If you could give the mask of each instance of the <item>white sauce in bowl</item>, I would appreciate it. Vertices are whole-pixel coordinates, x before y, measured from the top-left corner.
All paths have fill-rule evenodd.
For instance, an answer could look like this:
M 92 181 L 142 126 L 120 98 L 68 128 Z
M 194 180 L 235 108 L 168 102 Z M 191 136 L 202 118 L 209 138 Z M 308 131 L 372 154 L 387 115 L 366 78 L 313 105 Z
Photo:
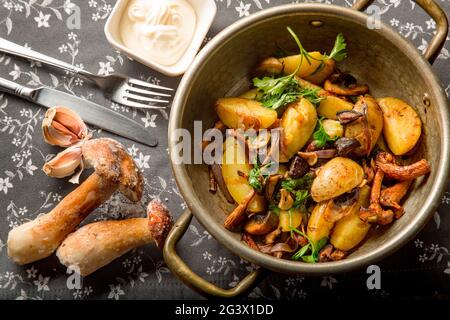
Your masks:
M 135 52 L 137 56 L 152 60 L 159 64 L 167 66 L 177 63 L 182 57 L 189 45 L 192 39 L 196 28 L 197 18 L 194 10 L 190 4 L 185 0 L 130 0 L 128 5 L 120 22 L 120 34 L 124 45 Z

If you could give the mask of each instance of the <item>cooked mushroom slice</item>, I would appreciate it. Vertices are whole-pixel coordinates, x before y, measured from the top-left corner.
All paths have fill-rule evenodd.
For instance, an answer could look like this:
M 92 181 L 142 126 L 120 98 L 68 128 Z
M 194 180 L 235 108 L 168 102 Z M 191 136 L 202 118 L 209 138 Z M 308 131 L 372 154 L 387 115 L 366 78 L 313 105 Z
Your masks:
M 211 170 L 212 174 L 213 174 L 219 188 L 226 199 L 229 203 L 234 204 L 235 202 L 227 187 L 222 173 L 222 169 L 220 165 L 218 164 L 213 164 L 210 166 Z
M 377 156 L 375 161 L 377 168 L 383 171 L 386 177 L 396 180 L 402 181 L 415 179 L 421 176 L 429 173 L 431 169 L 429 164 L 427 160 L 423 159 L 412 164 L 403 166 L 396 164 L 392 155 L 391 155 L 386 152 L 380 152 Z
M 349 154 L 349 153 L 357 148 L 361 145 L 359 141 L 357 139 L 353 138 L 351 138 L 343 137 L 335 141 L 334 145 L 336 149 L 339 156 L 345 156 Z
M 242 241 L 243 241 L 251 248 L 257 251 L 260 251 L 259 247 L 250 235 L 246 233 L 242 233 Z
M 273 57 L 269 57 L 269 58 L 264 59 L 259 65 L 256 70 L 257 75 L 258 74 L 280 74 L 283 70 L 283 65 L 277 58 Z
M 319 262 L 327 262 L 331 260 L 331 258 L 330 257 L 332 253 L 334 248 L 333 247 L 331 244 L 328 244 L 320 250 L 319 255 Z
M 291 178 L 295 179 L 299 178 L 303 176 L 308 172 L 309 168 L 309 166 L 307 162 L 301 157 L 297 155 L 296 155 L 292 161 L 291 162 L 288 173 Z
M 327 221 L 332 223 L 336 222 L 349 214 L 359 206 L 358 201 L 359 188 L 356 188 L 350 192 L 333 199 L 330 199 L 328 203 L 324 213 L 324 217 Z
M 273 244 L 276 240 L 281 234 L 282 233 L 281 228 L 278 228 L 273 231 L 267 234 L 264 239 L 264 243 L 269 244 Z
M 327 91 L 340 96 L 352 96 L 363 95 L 369 92 L 369 87 L 366 85 L 352 85 L 349 87 L 340 86 L 339 84 L 333 83 L 329 80 L 326 80 L 324 84 L 324 89 Z
M 399 204 L 401 200 L 407 192 L 413 180 L 408 180 L 406 181 L 401 181 L 396 184 L 381 191 L 380 202 L 382 206 L 389 207 L 395 209 L 395 218 L 398 219 L 403 215 L 404 211 L 403 207 Z
M 393 220 L 394 216 L 392 210 L 383 210 L 380 204 L 380 199 L 381 187 L 384 174 L 381 170 L 378 169 L 375 174 L 371 191 L 370 198 L 370 204 L 369 209 L 361 208 L 360 213 L 360 218 L 365 222 L 372 223 L 376 223 L 381 225 L 385 225 L 390 224 Z
M 330 259 L 333 261 L 338 261 L 343 259 L 347 256 L 347 252 L 337 249 L 335 249 L 330 255 Z
M 244 222 L 247 217 L 246 209 L 247 209 L 249 203 L 253 198 L 256 194 L 254 190 L 252 190 L 235 209 L 231 212 L 227 218 L 224 223 L 224 227 L 229 230 L 233 230 L 237 228 L 240 224 Z
M 357 111 L 353 110 L 346 110 L 338 112 L 337 111 L 336 115 L 340 123 L 343 125 L 350 123 L 357 120 L 358 119 L 363 116 L 363 114 Z
M 285 189 L 280 189 L 280 195 L 281 193 L 280 200 L 278 207 L 282 210 L 289 210 L 292 206 L 294 202 L 291 192 Z
M 318 159 L 318 156 L 316 152 L 312 151 L 310 152 L 299 152 L 297 153 L 300 157 L 306 161 L 309 166 L 313 166 L 317 163 Z
M 266 182 L 265 189 L 265 195 L 267 200 L 271 200 L 279 181 L 280 181 L 283 176 L 284 175 L 278 174 L 276 174 L 269 177 Z
M 278 217 L 274 212 L 268 211 L 265 215 L 261 214 L 256 214 L 251 217 L 245 224 L 244 228 L 246 232 L 252 235 L 264 235 L 273 231 L 278 227 Z

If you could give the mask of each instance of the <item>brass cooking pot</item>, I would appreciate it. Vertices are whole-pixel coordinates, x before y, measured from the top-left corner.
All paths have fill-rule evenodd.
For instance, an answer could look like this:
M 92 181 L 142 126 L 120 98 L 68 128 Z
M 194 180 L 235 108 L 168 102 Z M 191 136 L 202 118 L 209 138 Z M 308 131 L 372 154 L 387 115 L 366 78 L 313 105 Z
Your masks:
M 448 24 L 445 14 L 435 2 L 430 0 L 415 0 L 437 22 L 437 31 L 423 58 L 413 45 L 383 23 L 379 29 L 367 29 L 368 16 L 358 11 L 367 7 L 373 1 L 361 0 L 356 2 L 353 9 L 321 4 L 290 4 L 265 10 L 238 21 L 221 32 L 206 45 L 183 78 L 173 102 L 169 126 L 169 147 L 171 151 L 178 141 L 174 129 L 185 128 L 193 134 L 193 121 L 202 121 L 203 130 L 212 127 L 217 117 L 212 106 L 217 98 L 234 94 L 248 88 L 249 74 L 259 59 L 275 51 L 277 44 L 284 48 L 293 46 L 291 36 L 285 31 L 288 25 L 298 33 L 305 47 L 319 51 L 328 51 L 338 32 L 343 32 L 347 41 L 349 58 L 340 64 L 341 69 L 350 70 L 361 82 L 368 83 L 374 96 L 394 96 L 404 99 L 416 108 L 422 120 L 425 136 L 418 156 L 425 157 L 431 163 L 432 171 L 427 178 L 416 182 L 405 204 L 406 214 L 383 231 L 371 235 L 361 246 L 342 261 L 312 264 L 279 259 L 253 250 L 240 241 L 240 235 L 226 230 L 222 225 L 226 216 L 233 208 L 220 194 L 214 195 L 208 192 L 208 171 L 206 165 L 177 164 L 172 160 L 173 171 L 180 190 L 190 210 L 182 214 L 169 236 L 164 249 L 164 258 L 170 270 L 191 288 L 207 296 L 232 297 L 242 293 L 251 288 L 264 269 L 287 274 L 316 275 L 346 272 L 371 264 L 388 256 L 411 240 L 425 225 L 438 205 L 440 197 L 446 186 L 449 168 L 449 148 L 450 132 L 447 99 L 438 79 L 430 65 L 438 55 L 446 39 Z M 219 288 L 196 275 L 181 259 L 175 251 L 176 244 L 188 227 L 193 214 L 211 235 L 236 255 L 261 267 L 242 280 L 235 288 L 227 290 Z

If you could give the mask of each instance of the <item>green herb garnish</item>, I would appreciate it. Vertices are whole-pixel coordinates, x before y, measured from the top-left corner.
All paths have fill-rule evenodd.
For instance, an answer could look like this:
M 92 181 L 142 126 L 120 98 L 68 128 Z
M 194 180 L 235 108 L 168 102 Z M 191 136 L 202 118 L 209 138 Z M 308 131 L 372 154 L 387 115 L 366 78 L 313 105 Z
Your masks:
M 322 123 L 323 119 L 324 118 L 320 118 L 317 123 L 317 125 L 315 131 L 313 135 L 314 140 L 317 147 L 320 148 L 324 147 L 328 142 L 333 142 L 337 140 L 337 137 L 331 138 L 327 133 L 324 128 Z
M 336 38 L 334 46 L 331 52 L 327 57 L 336 61 L 339 62 L 347 58 L 347 53 L 346 49 L 347 45 L 346 45 L 344 37 L 342 33 L 339 33 Z
M 319 254 L 321 249 L 325 246 L 328 241 L 328 239 L 326 236 L 315 243 L 311 241 L 308 236 L 296 228 L 292 228 L 291 231 L 297 233 L 302 236 L 306 238 L 308 240 L 308 244 L 307 244 L 298 250 L 292 257 L 293 260 L 299 260 L 300 258 L 305 262 L 310 263 L 314 263 L 318 261 L 319 259 Z M 306 255 L 307 252 L 310 252 L 310 254 Z
M 313 179 L 312 174 L 308 173 L 303 176 L 303 177 L 296 179 L 288 178 L 284 179 L 281 183 L 281 188 L 285 189 L 291 192 L 295 193 L 296 190 L 310 190 L 312 183 Z
M 295 101 L 300 97 L 303 97 L 307 99 L 316 106 L 318 105 L 323 98 L 318 96 L 319 89 L 307 88 L 301 87 L 295 77 L 304 59 L 311 65 L 311 59 L 318 60 L 314 58 L 305 50 L 296 34 L 288 27 L 287 29 L 295 40 L 300 52 L 300 61 L 295 71 L 287 76 L 275 78 L 274 76 L 270 77 L 256 78 L 253 79 L 253 85 L 263 95 L 257 100 L 262 103 L 265 108 L 277 109 Z
M 271 167 L 273 163 L 271 162 L 268 163 L 262 166 L 259 165 L 257 160 L 256 158 L 253 169 L 249 172 L 248 178 L 248 182 L 254 189 L 258 191 L 262 191 L 264 182 L 270 174 L 271 173 L 266 170 Z
M 294 196 L 295 194 L 295 199 L 293 205 L 294 208 L 305 209 L 306 204 L 310 196 L 310 194 L 308 190 L 298 190 L 300 191 L 295 191 Z M 306 210 L 301 210 L 304 211 Z
M 281 209 L 278 206 L 278 205 L 272 202 L 270 202 L 268 206 L 268 210 L 278 215 L 279 217 Z

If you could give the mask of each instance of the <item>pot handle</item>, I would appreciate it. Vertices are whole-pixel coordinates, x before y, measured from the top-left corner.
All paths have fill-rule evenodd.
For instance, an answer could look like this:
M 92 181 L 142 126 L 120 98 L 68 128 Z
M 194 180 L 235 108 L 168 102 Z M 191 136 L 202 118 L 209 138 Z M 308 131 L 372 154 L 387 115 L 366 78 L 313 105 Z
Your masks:
M 429 44 L 424 56 L 429 62 L 431 64 L 435 61 L 443 47 L 445 43 L 448 31 L 448 22 L 446 14 L 436 2 L 435 0 L 415 0 L 416 3 L 436 22 L 437 26 L 437 31 Z M 370 5 L 375 1 L 373 0 L 357 0 L 352 7 L 356 10 L 363 11 Z
M 261 277 L 263 272 L 261 268 L 258 269 L 252 272 L 239 282 L 234 288 L 228 289 L 223 289 L 218 287 L 204 279 L 191 270 L 176 252 L 176 245 L 185 233 L 192 219 L 193 215 L 189 210 L 186 210 L 175 223 L 166 240 L 163 250 L 164 259 L 169 269 L 183 282 L 189 287 L 204 296 L 211 298 L 230 298 L 242 295 L 254 287 L 254 286 Z

